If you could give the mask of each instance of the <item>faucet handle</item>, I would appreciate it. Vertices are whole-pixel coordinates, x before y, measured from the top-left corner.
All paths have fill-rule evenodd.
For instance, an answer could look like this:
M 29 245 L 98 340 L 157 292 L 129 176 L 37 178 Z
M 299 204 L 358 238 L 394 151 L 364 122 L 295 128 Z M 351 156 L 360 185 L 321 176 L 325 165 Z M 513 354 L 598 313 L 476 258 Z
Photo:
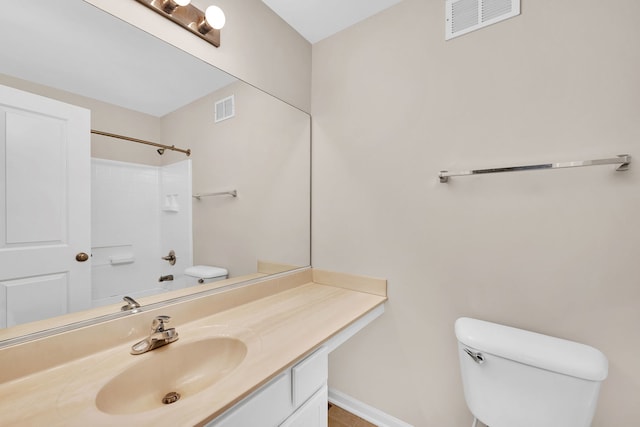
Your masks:
M 134 313 L 138 311 L 136 309 L 140 308 L 140 304 L 134 299 L 128 296 L 124 296 L 123 299 L 127 304 L 121 307 L 121 311 L 131 311 Z
M 157 316 L 153 319 L 151 329 L 152 333 L 158 332 L 162 332 L 166 329 L 164 329 L 164 325 L 170 321 L 171 317 L 169 316 L 164 315 L 161 315 Z

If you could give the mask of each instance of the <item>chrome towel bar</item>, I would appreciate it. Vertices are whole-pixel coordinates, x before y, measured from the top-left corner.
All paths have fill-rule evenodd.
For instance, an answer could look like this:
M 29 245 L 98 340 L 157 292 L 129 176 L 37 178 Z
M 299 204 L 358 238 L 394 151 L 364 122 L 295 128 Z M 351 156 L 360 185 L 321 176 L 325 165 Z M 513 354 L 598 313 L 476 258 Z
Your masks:
M 621 165 L 615 170 L 620 171 L 628 170 L 631 160 L 631 155 L 624 154 L 613 158 L 600 159 L 580 161 L 552 163 L 494 168 L 480 169 L 456 172 L 442 171 L 438 175 L 441 183 L 448 183 L 449 177 L 456 176 L 463 176 L 485 174 L 507 172 L 527 171 L 531 170 L 554 169 L 569 168 L 578 167 L 617 164 Z
M 200 201 L 201 197 L 204 197 L 218 196 L 229 195 L 235 197 L 237 197 L 237 190 L 233 190 L 229 191 L 226 191 L 211 193 L 196 194 L 192 196 L 194 198 Z

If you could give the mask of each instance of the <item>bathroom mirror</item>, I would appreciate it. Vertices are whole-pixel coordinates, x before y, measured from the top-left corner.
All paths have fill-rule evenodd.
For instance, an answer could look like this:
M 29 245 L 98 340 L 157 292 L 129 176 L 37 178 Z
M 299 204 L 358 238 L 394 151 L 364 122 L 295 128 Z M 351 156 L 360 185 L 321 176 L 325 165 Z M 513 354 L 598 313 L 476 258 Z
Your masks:
M 36 238 L 11 240 L 17 217 L 58 206 L 60 210 L 71 209 L 65 188 L 58 199 L 44 192 L 51 184 L 44 167 L 26 171 L 12 155 L 16 148 L 8 149 L 8 137 L 0 141 L 8 155 L 0 158 L 2 173 L 0 256 L 0 308 L 0 341 L 38 331 L 26 326 L 63 324 L 69 313 L 84 312 L 83 323 L 118 311 L 126 294 L 144 303 L 196 292 L 206 287 L 184 271 L 195 265 L 213 266 L 227 272 L 231 281 L 220 281 L 221 286 L 310 265 L 310 115 L 80 0 L 53 2 L 42 0 L 25 0 L 5 3 L 0 20 L 0 85 L 90 110 L 91 146 L 90 173 L 79 180 L 91 182 L 90 247 L 76 249 L 89 255 L 82 265 L 90 265 L 90 280 L 70 286 L 68 274 L 42 273 L 39 260 L 25 257 L 18 273 L 6 272 L 17 257 L 4 256 L 11 251 L 25 251 L 32 241 L 44 246 L 56 246 L 56 241 Z M 0 99 L 0 131 L 11 126 L 11 115 L 23 111 L 6 99 Z M 99 134 L 102 132 L 188 150 L 191 154 Z M 24 157 L 51 156 L 50 152 L 34 150 Z M 32 234 L 39 220 L 21 226 Z M 57 216 L 46 213 L 47 221 Z M 13 174 L 24 179 L 9 179 Z

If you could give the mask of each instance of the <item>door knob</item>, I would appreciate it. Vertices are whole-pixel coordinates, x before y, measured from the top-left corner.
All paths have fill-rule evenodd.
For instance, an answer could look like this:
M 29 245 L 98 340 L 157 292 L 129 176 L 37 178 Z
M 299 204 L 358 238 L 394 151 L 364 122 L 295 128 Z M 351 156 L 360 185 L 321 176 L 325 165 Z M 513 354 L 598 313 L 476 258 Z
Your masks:
M 81 252 L 77 254 L 75 258 L 77 262 L 84 262 L 88 260 L 89 259 L 89 255 L 87 253 Z

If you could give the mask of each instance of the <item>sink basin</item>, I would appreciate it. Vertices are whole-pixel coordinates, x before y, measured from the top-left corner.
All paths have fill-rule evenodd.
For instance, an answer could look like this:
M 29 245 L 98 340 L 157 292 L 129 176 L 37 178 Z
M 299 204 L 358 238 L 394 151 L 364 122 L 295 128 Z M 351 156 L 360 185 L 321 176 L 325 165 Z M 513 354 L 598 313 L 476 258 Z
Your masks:
M 148 411 L 172 404 L 179 405 L 182 399 L 186 399 L 213 385 L 232 371 L 242 362 L 247 352 L 247 346 L 239 339 L 228 337 L 217 337 L 186 343 L 177 342 L 135 357 L 144 358 L 109 381 L 99 392 L 96 397 L 96 406 L 100 411 L 111 414 L 130 414 Z

